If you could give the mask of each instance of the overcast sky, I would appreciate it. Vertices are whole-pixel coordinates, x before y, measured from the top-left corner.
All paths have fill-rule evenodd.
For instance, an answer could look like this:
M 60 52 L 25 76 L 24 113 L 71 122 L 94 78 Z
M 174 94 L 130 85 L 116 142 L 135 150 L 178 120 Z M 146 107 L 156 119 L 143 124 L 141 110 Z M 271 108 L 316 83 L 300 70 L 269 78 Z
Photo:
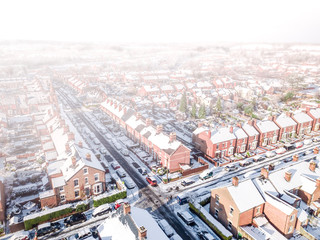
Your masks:
M 0 40 L 15 40 L 19 39 L 34 40 L 84 41 L 132 42 L 218 42 L 222 41 L 237 42 L 303 42 L 320 43 L 320 0 L 306 0 L 300 1 L 288 0 L 222 0 L 218 1 L 212 0 L 205 1 L 197 0 L 192 1 L 168 0 L 129 0 L 99 1 L 93 0 L 87 1 L 75 0 L 54 0 L 50 1 L 42 0 L 9 0 L 0 2 Z

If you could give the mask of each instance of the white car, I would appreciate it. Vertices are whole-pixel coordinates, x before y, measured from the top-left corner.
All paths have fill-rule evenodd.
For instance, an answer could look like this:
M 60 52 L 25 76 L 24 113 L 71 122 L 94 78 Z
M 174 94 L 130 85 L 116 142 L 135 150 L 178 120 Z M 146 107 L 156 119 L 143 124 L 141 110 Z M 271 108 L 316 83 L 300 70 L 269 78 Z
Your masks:
M 278 154 L 282 154 L 286 152 L 286 149 L 283 147 L 282 147 L 276 150 L 277 155 Z
M 266 153 L 266 157 L 270 158 L 276 156 L 276 152 L 274 151 L 267 151 Z
M 128 156 L 129 155 L 129 151 L 126 149 L 121 149 L 121 152 L 124 156 Z
M 125 177 L 126 175 L 123 169 L 119 168 L 121 169 L 117 169 L 116 171 L 117 175 L 121 178 Z
M 168 223 L 165 219 L 163 219 L 159 221 L 158 224 L 160 227 L 168 237 L 172 237 L 170 236 L 174 235 L 174 231 L 173 229 Z
M 303 141 L 304 145 L 308 145 L 312 143 L 312 139 L 306 139 Z
M 95 208 L 92 214 L 92 217 L 95 217 L 103 215 L 107 213 L 112 212 L 112 208 L 110 204 L 107 203 L 107 204 L 100 205 L 99 207 Z
M 134 184 L 133 180 L 129 179 L 125 179 L 124 182 L 125 186 L 129 189 L 131 189 L 135 188 L 135 182 Z
M 96 138 L 94 138 L 93 142 L 95 143 L 93 144 L 100 145 L 100 141 Z

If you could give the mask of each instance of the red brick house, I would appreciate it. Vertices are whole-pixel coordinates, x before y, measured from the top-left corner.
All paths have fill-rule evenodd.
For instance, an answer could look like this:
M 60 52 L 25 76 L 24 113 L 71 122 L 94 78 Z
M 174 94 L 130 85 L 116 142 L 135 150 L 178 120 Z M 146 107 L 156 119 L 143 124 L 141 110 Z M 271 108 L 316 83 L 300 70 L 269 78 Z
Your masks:
M 233 129 L 233 132 L 236 137 L 236 143 L 235 152 L 238 153 L 243 153 L 247 150 L 248 140 L 249 137 L 248 136 L 245 132 L 241 127 L 241 125 L 239 122 L 238 126 Z
M 254 127 L 258 130 L 259 134 L 259 146 L 265 146 L 269 145 L 274 144 L 276 143 L 278 139 L 279 133 L 280 128 L 276 125 L 273 121 L 274 118 L 270 116 L 268 120 L 264 120 L 260 121 L 253 120 Z
M 5 193 L 4 188 L 3 179 L 4 178 L 0 177 L 0 225 L 3 225 L 6 219 L 6 206 Z
M 142 86 L 138 91 L 138 95 L 141 96 L 143 96 L 156 95 L 160 93 L 160 89 L 156 86 Z
M 240 227 L 253 224 L 254 218 L 263 214 L 264 208 L 264 200 L 255 186 L 251 180 L 240 182 L 237 177 L 233 177 L 231 185 L 219 188 L 212 189 L 211 192 L 210 207 L 209 211 L 211 215 L 212 215 L 229 230 L 230 230 L 236 238 Z
M 236 145 L 236 137 L 233 132 L 233 127 L 224 127 L 213 130 L 200 126 L 200 127 L 196 129 L 193 133 L 192 141 L 195 145 L 195 147 L 207 155 L 213 158 L 218 157 L 231 156 L 234 154 Z
M 274 121 L 280 129 L 279 134 L 279 140 L 286 141 L 290 138 L 295 137 L 297 125 L 297 123 L 291 118 L 292 114 L 290 113 L 284 114 L 286 113 L 283 113 L 276 117 L 275 117 Z
M 254 150 L 258 147 L 259 135 L 260 135 L 259 133 L 253 125 L 254 125 L 252 120 L 251 120 L 246 123 L 242 125 L 242 128 L 248 136 L 247 150 Z
M 313 120 L 309 115 L 302 111 L 301 111 L 292 115 L 292 117 L 297 123 L 297 131 L 298 136 L 303 136 L 303 135 L 311 133 L 312 128 L 313 124 Z
M 143 149 L 151 154 L 151 156 L 161 162 L 161 165 L 168 168 L 170 172 L 174 172 L 180 170 L 182 165 L 190 165 L 190 152 L 192 151 L 176 139 L 176 133 L 170 133 L 169 137 L 167 134 L 163 133 L 163 129 L 162 125 L 158 125 L 155 129 L 148 121 L 145 128 L 140 133 L 141 138 L 140 142 Z
M 90 149 L 83 147 L 81 143 L 78 145 L 74 144 L 70 147 L 70 151 L 66 159 L 49 163 L 47 167 L 47 171 L 52 188 L 53 189 L 39 194 L 42 207 L 47 206 L 56 206 L 64 203 L 71 202 L 83 199 L 92 195 L 97 195 L 103 193 L 105 190 L 105 171 L 99 161 Z
M 312 130 L 313 131 L 319 131 L 320 127 L 320 108 L 313 108 L 307 107 L 306 109 L 306 113 L 313 119 Z

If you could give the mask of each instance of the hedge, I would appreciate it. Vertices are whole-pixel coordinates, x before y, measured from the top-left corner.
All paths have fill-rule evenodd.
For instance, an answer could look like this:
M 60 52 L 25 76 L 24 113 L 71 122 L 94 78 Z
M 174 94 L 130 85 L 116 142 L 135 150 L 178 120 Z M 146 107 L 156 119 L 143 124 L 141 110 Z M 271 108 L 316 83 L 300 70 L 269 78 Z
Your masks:
M 202 207 L 208 204 L 209 202 L 210 204 L 210 197 L 209 197 L 205 199 L 200 202 L 200 204 Z
M 78 206 L 77 204 L 75 211 L 78 212 L 83 212 L 89 209 L 89 204 L 79 204 Z
M 67 208 L 54 212 L 41 216 L 31 219 L 24 221 L 25 230 L 28 230 L 38 225 L 39 224 L 46 222 L 53 219 L 57 219 L 61 217 L 69 214 L 73 212 L 75 210 L 71 207 Z
M 97 207 L 106 203 L 109 203 L 114 202 L 119 199 L 122 199 L 127 197 L 127 192 L 125 191 L 123 191 L 107 197 L 96 200 L 93 201 L 93 202 L 94 207 Z
M 222 233 L 216 226 L 207 219 L 201 211 L 196 208 L 193 204 L 189 202 L 189 207 L 192 212 L 193 212 L 207 224 L 221 239 L 226 240 L 231 240 L 232 238 L 232 236 L 227 237 L 224 235 Z

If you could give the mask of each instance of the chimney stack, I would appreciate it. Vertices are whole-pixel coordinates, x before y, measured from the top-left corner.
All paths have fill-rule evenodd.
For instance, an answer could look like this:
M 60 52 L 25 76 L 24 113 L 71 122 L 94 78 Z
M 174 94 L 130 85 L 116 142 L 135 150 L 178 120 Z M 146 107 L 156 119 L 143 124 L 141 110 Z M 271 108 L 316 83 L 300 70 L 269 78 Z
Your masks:
M 150 126 L 151 124 L 151 120 L 152 119 L 148 118 L 146 120 L 146 126 Z
M 239 181 L 238 177 L 234 176 L 232 179 L 232 185 L 236 187 L 238 186 L 239 182 Z
M 72 159 L 72 165 L 75 166 L 76 166 L 76 163 L 77 161 L 75 156 L 72 156 L 71 161 Z
M 69 126 L 66 124 L 64 127 L 64 133 L 68 133 L 69 131 Z
M 160 134 L 162 132 L 163 128 L 163 126 L 161 125 L 157 125 L 156 132 L 158 134 Z
M 285 180 L 288 182 L 290 182 L 292 174 L 290 171 L 286 171 L 285 174 Z
M 74 142 L 75 138 L 74 133 L 73 132 L 69 132 L 68 135 L 68 141 L 72 141 L 73 140 Z
M 297 154 L 293 155 L 293 162 L 297 162 L 299 158 Z
M 319 152 L 319 148 L 317 147 L 315 147 L 313 151 L 314 154 L 318 154 Z
M 92 154 L 88 153 L 86 155 L 86 160 L 91 161 L 91 155 Z
M 138 230 L 139 240 L 143 240 L 147 238 L 147 229 L 143 226 L 141 226 L 141 228 L 140 226 Z
M 136 120 L 142 119 L 141 118 L 141 113 L 138 112 L 136 115 Z
M 233 133 L 233 126 L 230 126 L 229 129 L 230 133 Z
M 130 214 L 131 212 L 131 207 L 129 203 L 124 203 L 123 206 L 124 215 Z
M 237 124 L 237 127 L 242 128 L 242 125 L 239 121 Z
M 83 147 L 83 143 L 80 141 L 78 144 L 78 145 L 81 149 Z
M 265 168 L 261 168 L 261 176 L 262 176 L 266 179 L 268 179 L 269 171 L 269 170 Z
M 70 147 L 68 143 L 67 144 L 66 142 L 65 147 L 66 152 L 70 152 Z
M 170 142 L 172 142 L 176 140 L 176 133 L 175 132 L 171 132 L 169 138 L 170 138 Z
M 271 121 L 273 120 L 273 116 L 268 116 L 268 120 Z
M 313 161 L 312 160 L 309 164 L 309 169 L 313 172 L 315 172 L 316 167 L 316 163 Z
M 309 113 L 311 108 L 308 106 L 305 108 L 307 114 L 308 113 Z
M 320 186 L 320 178 L 319 176 L 316 180 L 316 187 L 319 188 Z

